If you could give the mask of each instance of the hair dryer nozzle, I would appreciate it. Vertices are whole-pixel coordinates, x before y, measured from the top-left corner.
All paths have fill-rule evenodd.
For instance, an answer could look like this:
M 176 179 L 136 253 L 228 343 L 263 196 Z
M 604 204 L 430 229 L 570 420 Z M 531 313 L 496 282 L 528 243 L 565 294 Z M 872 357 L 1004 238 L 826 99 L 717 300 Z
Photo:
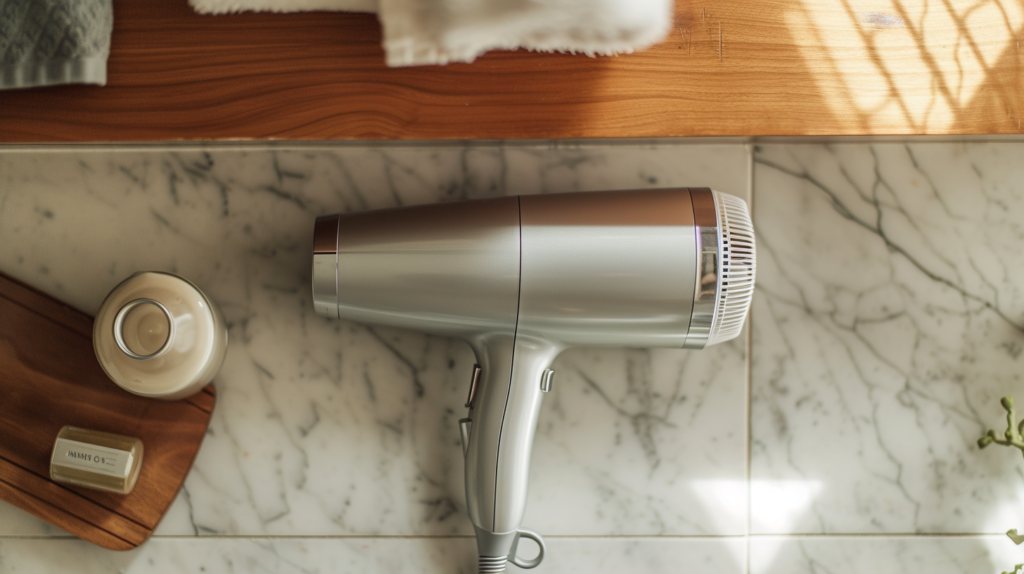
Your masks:
M 708 342 L 709 345 L 733 339 L 740 334 L 753 297 L 756 267 L 754 230 L 746 203 L 734 196 L 714 192 L 718 209 L 721 264 L 717 309 Z
M 706 189 L 691 189 L 697 242 L 698 269 L 690 326 L 684 348 L 698 349 L 735 338 L 740 334 L 752 300 L 756 268 L 754 230 L 746 203 L 737 197 Z

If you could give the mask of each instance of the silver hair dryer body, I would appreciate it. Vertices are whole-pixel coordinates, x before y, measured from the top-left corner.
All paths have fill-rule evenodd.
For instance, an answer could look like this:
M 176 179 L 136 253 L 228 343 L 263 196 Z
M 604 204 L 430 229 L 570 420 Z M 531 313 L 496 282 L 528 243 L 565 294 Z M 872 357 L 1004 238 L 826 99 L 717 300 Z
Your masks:
M 754 281 L 754 236 L 746 206 L 741 200 L 700 187 L 511 197 L 319 217 L 314 236 L 313 297 L 316 311 L 324 316 L 466 339 L 480 362 L 471 384 L 467 417 L 460 422 L 464 446 L 467 507 L 477 535 L 481 572 L 502 572 L 507 558 L 522 567 L 535 567 L 543 557 L 544 543 L 538 534 L 520 528 L 526 503 L 530 455 L 543 393 L 550 389 L 552 360 L 566 347 L 586 346 L 699 348 L 738 336 L 749 307 Z M 514 554 L 520 535 L 533 539 L 542 547 L 536 560 L 519 560 Z

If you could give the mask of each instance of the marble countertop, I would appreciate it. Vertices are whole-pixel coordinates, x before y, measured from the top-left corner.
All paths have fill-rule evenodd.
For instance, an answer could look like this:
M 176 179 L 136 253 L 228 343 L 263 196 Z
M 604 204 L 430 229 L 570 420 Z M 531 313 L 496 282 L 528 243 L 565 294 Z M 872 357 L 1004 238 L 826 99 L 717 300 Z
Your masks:
M 312 222 L 317 215 L 460 199 L 598 189 L 707 186 L 753 200 L 759 255 L 758 288 L 748 335 L 704 351 L 571 349 L 556 359 L 558 381 L 543 405 L 534 448 L 526 526 L 545 534 L 550 553 L 538 572 L 906 572 L 998 572 L 1024 560 L 1002 531 L 1024 525 L 1024 481 L 1019 454 L 994 447 L 980 452 L 974 442 L 987 428 L 1004 428 L 998 398 L 1021 387 L 1024 342 L 1024 177 L 1022 144 L 778 145 L 667 144 L 230 146 L 0 149 L 0 269 L 92 314 L 111 288 L 136 270 L 167 270 L 191 279 L 220 305 L 229 323 L 229 350 L 217 383 L 218 402 L 208 434 L 184 488 L 150 541 L 132 552 L 116 553 L 93 547 L 7 504 L 0 504 L 0 570 L 40 572 L 474 572 L 475 546 L 465 508 L 458 424 L 474 358 L 465 342 L 324 319 L 312 311 L 309 283 Z

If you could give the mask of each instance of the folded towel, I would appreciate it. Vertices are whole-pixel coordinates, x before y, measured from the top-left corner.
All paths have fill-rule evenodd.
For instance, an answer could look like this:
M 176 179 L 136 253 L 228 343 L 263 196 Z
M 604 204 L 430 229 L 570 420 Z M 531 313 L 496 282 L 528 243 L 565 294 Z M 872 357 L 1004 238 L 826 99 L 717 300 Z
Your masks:
M 106 66 L 113 23 L 112 0 L 0 0 L 0 89 L 39 86 L 68 83 L 106 84 Z
M 521 47 L 536 51 L 582 53 L 592 56 L 626 53 L 651 45 L 665 36 L 671 27 L 672 3 L 666 0 L 380 0 L 380 16 L 388 65 L 393 66 L 470 62 L 483 52 L 493 49 L 514 49 Z
M 582 53 L 592 56 L 627 53 L 649 46 L 664 37 L 671 27 L 673 0 L 380 0 L 376 6 L 383 30 L 383 42 L 388 66 L 399 66 L 469 62 L 488 50 L 525 48 L 536 51 Z M 221 13 L 248 10 L 285 12 L 320 9 L 327 10 L 373 11 L 372 0 L 189 0 L 196 10 L 203 13 Z

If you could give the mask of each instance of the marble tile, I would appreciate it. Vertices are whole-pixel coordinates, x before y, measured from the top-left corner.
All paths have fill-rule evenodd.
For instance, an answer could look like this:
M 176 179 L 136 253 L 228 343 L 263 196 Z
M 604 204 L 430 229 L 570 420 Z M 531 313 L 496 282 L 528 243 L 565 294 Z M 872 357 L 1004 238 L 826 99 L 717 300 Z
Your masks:
M 750 539 L 750 574 L 905 574 L 909 573 L 946 574 L 994 574 L 1013 569 L 1014 565 L 1024 561 L 1024 551 L 1005 536 L 944 537 L 940 536 L 796 537 L 757 536 Z
M 66 539 L 0 540 L 0 565 L 4 572 L 30 572 L 34 574 L 62 574 L 73 571 L 79 574 L 176 574 L 183 572 L 210 574 L 254 574 L 271 572 L 277 574 L 351 574 L 369 572 L 432 574 L 475 574 L 475 541 L 468 537 L 390 538 L 185 538 L 153 538 L 138 549 L 124 553 L 107 551 L 78 540 Z M 693 574 L 741 574 L 745 558 L 745 544 L 738 538 L 552 538 L 547 541 L 548 553 L 543 563 L 531 572 L 543 573 L 601 573 L 642 572 L 646 574 L 674 574 L 682 568 Z M 509 572 L 520 571 L 510 566 Z
M 314 314 L 308 297 L 312 219 L 319 214 L 507 194 L 704 184 L 730 193 L 746 194 L 748 157 L 744 146 L 618 146 L 367 147 L 92 151 L 19 151 L 0 154 L 0 269 L 91 313 L 116 283 L 137 270 L 168 270 L 190 278 L 220 304 L 230 324 L 230 348 L 218 381 L 218 402 L 208 436 L 182 492 L 157 531 L 165 535 L 471 535 L 465 512 L 462 462 L 457 427 L 474 356 L 463 342 L 324 319 Z M 526 525 L 548 535 L 743 534 L 746 527 L 745 344 L 740 340 L 704 351 L 572 350 L 557 359 L 558 382 L 542 411 L 534 455 Z M 20 519 L 0 528 L 0 534 L 47 534 L 43 528 Z
M 1006 429 L 999 397 L 1019 393 L 1024 375 L 1024 270 L 1021 257 L 1024 232 L 1024 147 L 1019 144 L 955 144 L 879 145 L 764 145 L 755 150 L 755 224 L 758 234 L 758 287 L 752 314 L 751 527 L 754 533 L 996 533 L 1006 531 L 1024 511 L 1024 483 L 1019 452 L 996 447 L 980 451 L 974 442 L 989 428 Z

